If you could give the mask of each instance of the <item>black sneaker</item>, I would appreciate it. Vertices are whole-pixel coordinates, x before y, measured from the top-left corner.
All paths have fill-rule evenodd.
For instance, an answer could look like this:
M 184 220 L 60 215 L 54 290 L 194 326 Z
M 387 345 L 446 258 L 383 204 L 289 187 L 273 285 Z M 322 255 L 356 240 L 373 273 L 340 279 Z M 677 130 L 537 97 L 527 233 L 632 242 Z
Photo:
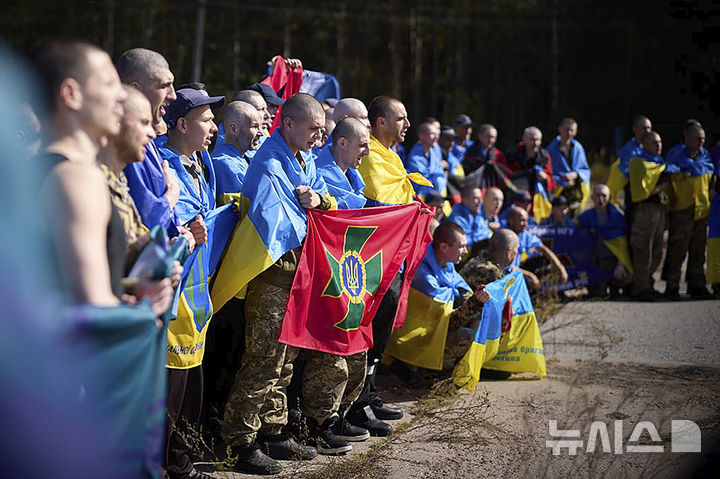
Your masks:
M 253 443 L 251 446 L 235 448 L 232 449 L 233 453 L 237 455 L 238 459 L 233 468 L 235 471 L 245 473 L 260 475 L 273 475 L 278 474 L 282 471 L 282 467 L 279 462 L 263 453 L 257 444 Z
M 705 286 L 700 287 L 689 288 L 689 293 L 692 298 L 696 300 L 707 300 L 712 299 L 712 296 Z
M 274 459 L 281 460 L 309 460 L 313 459 L 317 456 L 317 452 L 315 448 L 298 444 L 290 434 L 280 434 L 273 436 L 266 436 L 259 439 L 260 445 L 263 452 L 268 456 Z
M 652 289 L 646 289 L 638 294 L 633 296 L 633 299 L 640 302 L 653 302 L 657 301 L 657 297 L 656 292 Z
M 334 425 L 338 422 L 338 418 L 329 418 L 319 427 L 315 421 L 310 422 L 314 425 L 311 428 L 311 440 L 318 452 L 325 455 L 340 455 L 348 453 L 352 450 L 352 445 L 346 440 L 336 435 L 333 430 Z
M 367 400 L 373 412 L 375 417 L 383 421 L 388 420 L 395 420 L 403 418 L 403 411 L 398 408 L 393 408 L 385 405 L 382 399 L 378 396 L 374 396 Z
M 371 435 L 377 437 L 386 437 L 390 435 L 394 432 L 393 426 L 385 422 L 378 419 L 374 414 L 372 408 L 368 405 L 353 405 L 347 413 L 345 419 L 351 424 L 368 430 Z
M 679 288 L 667 288 L 664 294 L 663 293 L 663 298 L 670 301 L 676 301 L 681 299 L 680 293 L 679 292 Z
M 337 437 L 343 440 L 351 442 L 361 442 L 369 439 L 370 433 L 368 429 L 350 424 L 344 416 L 340 416 L 333 424 L 331 428 L 332 433 Z

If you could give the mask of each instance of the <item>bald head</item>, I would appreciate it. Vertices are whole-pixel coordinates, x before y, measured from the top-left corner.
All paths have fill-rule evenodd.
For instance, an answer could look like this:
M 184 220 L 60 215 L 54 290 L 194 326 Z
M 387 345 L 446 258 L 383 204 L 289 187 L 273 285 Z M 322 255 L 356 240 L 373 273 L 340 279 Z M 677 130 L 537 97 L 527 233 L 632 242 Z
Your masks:
M 517 235 L 512 231 L 508 229 L 497 229 L 489 240 L 489 253 L 491 258 L 503 268 L 509 267 L 514 261 L 518 253 L 519 245 L 519 241 Z
M 280 133 L 294 155 L 299 151 L 308 151 L 315 146 L 321 140 L 325 124 L 325 112 L 320 102 L 311 95 L 304 93 L 298 93 L 287 99 L 281 111 L 281 122 Z
M 365 125 L 361 121 L 354 118 L 345 118 L 336 125 L 333 133 L 332 154 L 338 166 L 344 171 L 350 168 L 358 168 L 361 162 L 363 157 L 369 154 L 369 132 Z
M 510 249 L 518 247 L 519 243 L 517 235 L 510 229 L 503 228 L 495 231 L 489 242 L 489 248 L 491 252 L 497 253 L 504 252 Z
M 127 94 L 127 98 L 123 103 L 123 108 L 126 116 L 131 113 L 150 111 L 150 104 L 147 98 L 138 90 L 124 83 L 123 88 Z
M 282 110 L 281 117 L 282 122 L 289 118 L 299 122 L 306 120 L 314 116 L 318 116 L 322 118 L 322 122 L 324 127 L 325 114 L 324 110 L 320 102 L 311 95 L 304 93 L 298 93 L 289 98 L 284 105 Z
M 528 214 L 526 210 L 512 205 L 508 212 L 507 219 L 508 225 L 514 232 L 519 233 L 523 232 L 527 227 Z
M 252 105 L 255 109 L 260 110 L 267 107 L 266 102 L 261 94 L 256 91 L 252 90 L 243 90 L 236 93 L 233 97 L 232 102 L 240 101 Z
M 116 62 L 116 67 L 123 83 L 127 83 L 136 82 L 142 85 L 157 78 L 159 73 L 165 69 L 169 69 L 169 65 L 165 58 L 159 53 L 145 48 L 133 48 L 120 55 Z
M 261 113 L 248 103 L 240 101 L 234 101 L 225 106 L 224 111 L 223 123 L 226 134 L 226 142 L 232 144 L 242 153 L 256 148 L 260 138 L 262 123 Z
M 490 187 L 485 193 L 483 206 L 485 211 L 486 217 L 488 221 L 492 221 L 492 218 L 499 213 L 502 208 L 504 201 L 504 197 L 503 193 L 499 188 L 495 187 Z
M 660 155 L 662 152 L 662 141 L 660 135 L 656 132 L 651 130 L 643 134 L 641 142 L 644 150 L 654 155 Z
M 338 101 L 334 107 L 333 120 L 336 124 L 341 120 L 345 118 L 354 118 L 362 122 L 369 128 L 370 124 L 368 118 L 368 111 L 363 102 L 354 98 L 345 98 Z

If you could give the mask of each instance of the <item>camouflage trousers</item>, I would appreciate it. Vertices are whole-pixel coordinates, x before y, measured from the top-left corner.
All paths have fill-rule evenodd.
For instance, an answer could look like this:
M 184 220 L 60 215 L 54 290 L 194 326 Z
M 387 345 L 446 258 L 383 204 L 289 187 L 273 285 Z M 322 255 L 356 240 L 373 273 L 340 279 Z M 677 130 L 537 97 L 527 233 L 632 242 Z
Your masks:
M 652 287 L 654 282 L 652 276 L 660 264 L 662 257 L 662 242 L 665 223 L 666 209 L 664 204 L 649 202 L 634 204 L 632 225 L 630 233 L 630 247 L 633 258 L 633 279 L 631 289 L 631 294 L 635 295 Z
M 349 356 L 343 356 L 312 350 L 303 350 L 302 354 L 306 360 L 303 372 L 301 409 L 304 415 L 315 420 L 319 425 L 329 418 L 336 416 L 341 406 L 348 407 L 358 398 L 363 388 L 366 374 L 367 353 L 363 352 Z
M 668 216 L 669 226 L 668 247 L 666 257 L 666 280 L 668 289 L 678 288 L 680 280 L 682 263 L 687 255 L 688 261 L 685 277 L 689 288 L 696 288 L 705 287 L 706 281 L 704 268 L 708 219 L 694 220 L 694 206 L 683 210 L 670 212 Z
M 258 433 L 267 436 L 279 434 L 287 421 L 288 410 L 285 389 L 292 379 L 293 366 L 292 362 L 297 355 L 297 349 L 278 342 L 290 288 L 271 285 L 257 278 L 249 283 L 245 304 L 246 326 L 245 334 L 246 348 L 225 409 L 222 438 L 229 446 L 247 446 L 254 442 Z

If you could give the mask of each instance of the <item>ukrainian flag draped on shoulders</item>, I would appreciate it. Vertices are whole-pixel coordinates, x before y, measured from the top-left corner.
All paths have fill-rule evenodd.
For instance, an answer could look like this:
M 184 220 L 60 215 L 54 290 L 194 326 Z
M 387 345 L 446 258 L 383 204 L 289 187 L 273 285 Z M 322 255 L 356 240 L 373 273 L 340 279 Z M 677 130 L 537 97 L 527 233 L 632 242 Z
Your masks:
M 514 373 L 527 372 L 536 374 L 540 377 L 546 376 L 546 366 L 543 346 L 534 310 L 522 272 L 515 271 L 487 285 L 486 289 L 492 299 L 483 306 L 480 323 L 475 338 L 468 351 L 456 366 L 452 376 L 456 385 L 473 392 L 480 380 L 480 372 L 483 368 Z
M 365 187 L 365 183 L 357 170 L 350 168 L 345 172 L 337 165 L 332 154 L 331 147 L 326 146 L 319 151 L 316 163 L 318 172 L 323 178 L 327 186 L 329 192 L 337 201 L 338 205 L 338 209 L 355 209 L 364 207 L 367 201 L 363 193 Z
M 720 194 L 716 194 L 711 204 L 710 211 L 709 226 L 707 244 L 707 282 L 712 285 L 720 283 Z M 714 172 L 715 190 L 718 191 L 718 182 L 720 182 L 720 155 L 714 158 L 713 164 L 714 168 Z M 713 152 L 718 151 L 718 147 Z M 714 291 L 716 286 L 713 286 Z
M 557 136 L 546 148 L 551 157 L 554 180 L 557 185 L 554 195 L 558 196 L 564 188 L 566 188 L 567 182 L 562 179 L 562 175 L 572 172 L 578 173 L 579 178 L 582 182 L 581 186 L 583 199 L 581 203 L 585 203 L 589 197 L 589 192 L 591 172 L 587 160 L 584 148 L 581 143 L 574 139 L 570 140 L 571 147 L 570 152 L 570 158 L 566 158 L 564 154 L 560 149 L 560 136 Z
M 630 159 L 641 154 L 642 150 L 642 145 L 634 136 L 618 150 L 618 158 L 611 164 L 607 185 L 610 190 L 610 201 L 617 205 L 617 196 L 619 192 L 623 190 L 628 183 L 629 173 L 629 167 Z
M 666 172 L 670 173 L 678 171 L 677 167 L 666 165 L 663 157 L 659 155 L 654 155 L 643 149 L 639 155 L 631 158 L 629 165 L 629 179 L 631 198 L 632 202 L 639 202 L 647 200 L 660 179 L 661 175 Z
M 211 156 L 216 175 L 217 187 L 217 195 L 240 193 L 248 166 L 247 160 L 239 151 L 236 147 L 228 143 L 223 143 L 215 148 Z
M 405 322 L 402 328 L 396 329 L 386 350 L 386 354 L 410 364 L 428 369 L 441 370 L 450 317 L 453 310 L 454 300 L 462 295 L 463 291 L 471 292 L 471 288 L 455 269 L 453 263 L 448 263 L 443 267 L 438 264 L 432 244 L 427 245 L 426 253 L 413 279 L 408 299 L 408 307 Z
M 593 208 L 587 210 L 578 216 L 578 224 L 600 235 L 604 244 L 617 258 L 625 267 L 628 271 L 632 272 L 632 262 L 630 258 L 629 248 L 627 238 L 628 225 L 624 215 L 614 204 L 607 204 L 607 221 L 601 224 L 599 220 L 597 211 Z
M 381 144 L 378 139 L 370 135 L 370 154 L 362 159 L 362 162 L 358 169 L 366 185 L 365 190 L 365 195 L 368 199 L 368 206 L 406 204 L 412 202 L 415 195 L 412 183 L 432 187 L 431 182 L 418 173 L 407 173 L 401 159 L 395 152 Z
M 180 155 L 164 145 L 159 151 L 178 177 L 180 196 L 175 208 L 181 223 L 191 222 L 198 215 L 202 216 L 207 229 L 207 239 L 205 243 L 196 246 L 192 253 L 184 261 L 177 305 L 177 316 L 170 324 L 168 332 L 167 367 L 178 369 L 192 368 L 202 363 L 207 329 L 214 310 L 207 282 L 217 267 L 237 220 L 230 204 L 216 209 L 215 188 L 215 176 L 212 163 L 207 152 L 201 152 L 200 157 L 208 171 L 209 182 L 205 180 L 205 174 L 199 174 L 200 192 L 180 159 Z
M 245 287 L 252 279 L 272 265 L 285 253 L 301 246 L 307 231 L 307 211 L 299 203 L 294 189 L 301 185 L 310 186 L 317 194 L 328 194 L 327 185 L 316 169 L 315 156 L 310 153 L 299 152 L 305 164 L 304 170 L 277 129 L 260 147 L 249 165 L 243 185 L 241 209 L 243 216 L 234 233 L 214 281 L 212 292 L 213 303 L 219 308 L 238 293 L 243 293 Z
M 679 211 L 694 206 L 694 220 L 706 219 L 710 213 L 710 207 L 709 188 L 714 169 L 713 164 L 706 149 L 701 148 L 696 157 L 691 158 L 684 143 L 674 147 L 668 152 L 666 162 L 668 166 L 672 165 L 679 170 L 671 175 L 672 190 L 670 196 L 670 211 Z

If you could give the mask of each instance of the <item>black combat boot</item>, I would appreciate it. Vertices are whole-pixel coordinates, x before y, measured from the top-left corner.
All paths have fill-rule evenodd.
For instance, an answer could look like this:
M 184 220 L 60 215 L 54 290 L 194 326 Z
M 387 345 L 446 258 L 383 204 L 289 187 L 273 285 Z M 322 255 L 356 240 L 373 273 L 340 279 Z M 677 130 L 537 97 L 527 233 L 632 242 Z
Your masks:
M 267 455 L 274 459 L 283 460 L 309 460 L 313 459 L 317 456 L 317 452 L 315 448 L 308 446 L 301 445 L 296 442 L 291 434 L 284 433 L 279 435 L 259 437 L 259 440 L 262 451 Z

